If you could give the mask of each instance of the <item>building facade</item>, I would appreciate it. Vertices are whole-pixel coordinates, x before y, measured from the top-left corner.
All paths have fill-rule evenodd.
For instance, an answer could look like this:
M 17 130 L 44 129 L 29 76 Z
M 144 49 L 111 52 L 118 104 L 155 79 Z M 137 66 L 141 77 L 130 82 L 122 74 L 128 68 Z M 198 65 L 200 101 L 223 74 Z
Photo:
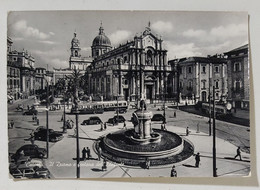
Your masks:
M 224 53 L 227 57 L 227 64 L 228 86 L 229 91 L 228 96 L 228 101 L 233 104 L 231 105 L 236 108 L 249 109 L 249 90 L 250 92 L 249 84 L 250 86 L 249 79 L 249 69 L 248 48 L 248 44 L 245 45 L 240 47 L 239 47 L 228 52 Z
M 10 38 L 8 38 L 7 42 L 8 46 L 7 59 L 7 76 L 8 90 L 8 94 L 11 94 L 15 99 L 20 98 L 28 97 L 30 95 L 34 94 L 35 78 L 35 60 L 28 52 L 24 50 L 21 52 L 15 51 L 17 50 L 12 50 L 12 46 L 11 48 L 12 43 Z
M 88 66 L 92 64 L 93 58 L 91 57 L 85 57 L 81 56 L 81 53 L 80 42 L 77 36 L 76 32 L 75 31 L 74 36 L 71 41 L 71 46 L 70 50 L 71 50 L 69 61 L 69 67 L 65 68 L 53 68 L 53 76 L 54 86 L 57 82 L 57 81 L 65 76 L 68 76 L 72 74 L 73 69 L 75 69 L 80 70 L 83 75 Z
M 180 102 L 190 102 L 194 104 L 200 101 L 206 102 L 209 101 L 209 94 L 212 97 L 213 86 L 215 86 L 215 99 L 218 101 L 226 102 L 227 96 L 227 66 L 226 59 L 220 55 L 209 57 L 192 57 L 172 60 L 168 62 L 172 65 L 173 71 L 173 80 L 171 84 L 172 88 L 172 93 L 176 95 L 176 100 Z
M 154 102 L 162 98 L 165 93 L 167 93 L 167 78 L 172 68 L 168 65 L 167 58 L 167 51 L 163 47 L 163 40 L 158 38 L 151 33 L 150 23 L 141 36 L 135 36 L 133 40 L 126 43 L 112 50 L 111 42 L 105 34 L 102 25 L 99 30 L 99 35 L 93 40 L 92 47 L 92 55 L 94 58 L 93 62 L 90 67 L 88 67 L 86 74 L 87 91 L 88 95 L 98 96 L 102 96 L 104 100 L 112 100 L 118 97 L 125 100 L 134 101 L 138 99 L 144 99 Z
M 15 99 L 13 100 L 19 99 L 21 95 L 20 92 L 20 69 L 17 64 L 16 61 L 16 57 L 9 56 L 12 54 L 12 46 L 13 42 L 11 38 L 8 37 L 7 40 L 7 94 L 8 100 L 10 100 Z

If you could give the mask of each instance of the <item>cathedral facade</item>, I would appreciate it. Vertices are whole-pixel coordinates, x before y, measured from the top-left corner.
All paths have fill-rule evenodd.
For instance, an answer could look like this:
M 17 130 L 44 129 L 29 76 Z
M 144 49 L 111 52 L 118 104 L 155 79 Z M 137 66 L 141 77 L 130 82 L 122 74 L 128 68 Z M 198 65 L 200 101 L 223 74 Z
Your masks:
M 94 38 L 91 48 L 93 60 L 92 64 L 87 68 L 85 76 L 86 78 L 86 90 L 88 95 L 97 96 L 101 96 L 105 100 L 114 100 L 118 98 L 131 101 L 135 101 L 139 99 L 145 99 L 149 102 L 155 102 L 163 98 L 168 91 L 167 84 L 168 77 L 171 71 L 171 67 L 168 63 L 167 58 L 167 51 L 163 47 L 163 41 L 151 33 L 150 24 L 140 36 L 135 36 L 133 40 L 127 42 L 119 47 L 112 49 L 111 43 L 109 39 L 105 34 L 102 26 L 100 27 L 98 36 Z

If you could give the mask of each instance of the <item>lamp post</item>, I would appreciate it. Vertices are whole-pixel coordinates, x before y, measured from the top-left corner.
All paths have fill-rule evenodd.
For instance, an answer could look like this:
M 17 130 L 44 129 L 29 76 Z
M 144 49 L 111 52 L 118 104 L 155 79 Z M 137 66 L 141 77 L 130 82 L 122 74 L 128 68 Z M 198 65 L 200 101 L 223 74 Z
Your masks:
M 216 160 L 216 135 L 215 120 L 216 116 L 215 109 L 215 86 L 213 86 L 213 177 L 217 177 Z
M 49 156 L 49 121 L 48 117 L 49 113 L 48 115 L 49 107 L 49 83 L 47 79 L 46 80 L 47 86 L 47 90 L 46 95 L 47 93 L 46 108 L 46 149 L 47 151 L 46 158 L 50 157 Z
M 65 101 L 66 95 L 65 97 L 66 91 L 66 82 L 63 74 L 64 86 L 64 93 L 63 100 L 64 104 L 63 117 L 63 133 L 65 133 L 67 129 L 66 128 L 66 118 L 65 105 Z

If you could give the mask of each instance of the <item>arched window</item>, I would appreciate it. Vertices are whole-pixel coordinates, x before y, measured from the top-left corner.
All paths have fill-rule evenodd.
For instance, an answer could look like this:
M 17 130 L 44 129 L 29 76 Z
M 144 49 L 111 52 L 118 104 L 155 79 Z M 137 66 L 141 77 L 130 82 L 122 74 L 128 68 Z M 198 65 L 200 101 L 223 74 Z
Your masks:
M 147 53 L 147 65 L 152 65 L 153 61 L 153 54 L 151 50 L 148 50 Z
M 242 71 L 241 70 L 241 63 L 239 62 L 235 62 L 234 65 L 234 72 Z
M 75 51 L 75 56 L 78 56 L 78 51 Z
M 218 89 L 219 87 L 219 81 L 215 81 L 215 88 Z

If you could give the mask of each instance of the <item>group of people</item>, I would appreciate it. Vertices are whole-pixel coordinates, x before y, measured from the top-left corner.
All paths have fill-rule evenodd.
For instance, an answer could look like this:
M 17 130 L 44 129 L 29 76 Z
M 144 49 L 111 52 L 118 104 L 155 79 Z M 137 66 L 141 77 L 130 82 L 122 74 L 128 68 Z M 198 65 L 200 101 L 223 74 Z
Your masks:
M 83 160 L 90 159 L 92 157 L 91 154 L 89 147 L 86 148 L 85 146 L 82 151 L 82 158 Z
M 100 130 L 102 131 L 107 129 L 107 123 L 105 122 L 106 123 L 101 122 L 100 124 L 101 126 Z

